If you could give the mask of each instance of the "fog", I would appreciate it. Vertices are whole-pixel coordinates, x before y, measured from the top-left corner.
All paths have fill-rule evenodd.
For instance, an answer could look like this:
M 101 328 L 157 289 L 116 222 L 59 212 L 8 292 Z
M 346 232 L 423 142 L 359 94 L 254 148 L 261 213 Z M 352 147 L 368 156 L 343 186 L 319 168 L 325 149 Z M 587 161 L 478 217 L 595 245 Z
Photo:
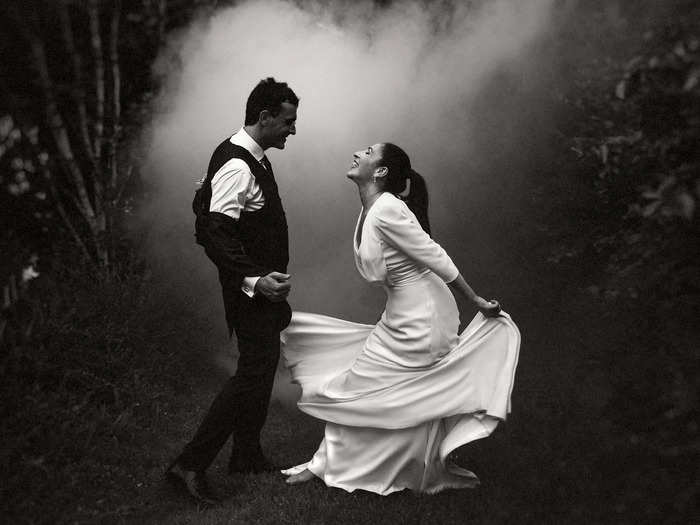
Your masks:
M 352 233 L 360 206 L 355 185 L 345 177 L 353 151 L 377 142 L 394 141 L 408 152 L 414 168 L 426 177 L 431 197 L 431 219 L 434 237 L 447 249 L 472 285 L 487 296 L 501 296 L 499 271 L 517 265 L 518 257 L 502 261 L 498 229 L 511 213 L 529 166 L 541 143 L 542 121 L 547 115 L 536 103 L 548 57 L 542 44 L 551 22 L 553 0 L 461 2 L 398 2 L 388 7 L 377 7 L 371 2 L 317 2 L 249 1 L 209 14 L 172 38 L 155 71 L 164 83 L 156 102 L 156 117 L 144 141 L 148 144 L 147 179 L 153 183 L 153 201 L 144 214 L 150 228 L 152 252 L 161 274 L 176 292 L 212 317 L 211 329 L 222 346 L 225 332 L 221 297 L 215 269 L 194 241 L 190 204 L 195 182 L 204 171 L 215 146 L 242 126 L 247 95 L 259 80 L 270 75 L 289 84 L 300 98 L 296 136 L 289 137 L 285 150 L 268 149 L 288 217 L 293 290 L 289 300 L 294 309 L 323 313 L 371 323 L 381 314 L 382 291 L 371 288 L 358 277 L 352 258 Z

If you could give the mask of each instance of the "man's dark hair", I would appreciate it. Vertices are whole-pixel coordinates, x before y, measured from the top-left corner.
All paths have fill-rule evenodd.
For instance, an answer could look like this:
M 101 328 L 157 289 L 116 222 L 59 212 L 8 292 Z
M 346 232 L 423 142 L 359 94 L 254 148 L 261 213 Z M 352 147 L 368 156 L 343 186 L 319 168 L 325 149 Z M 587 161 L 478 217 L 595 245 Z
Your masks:
M 253 125 L 258 121 L 260 113 L 264 110 L 269 111 L 273 116 L 277 116 L 280 112 L 282 103 L 287 102 L 295 106 L 299 105 L 299 99 L 288 85 L 284 82 L 277 82 L 273 77 L 269 77 L 260 81 L 250 93 L 246 106 L 245 125 Z

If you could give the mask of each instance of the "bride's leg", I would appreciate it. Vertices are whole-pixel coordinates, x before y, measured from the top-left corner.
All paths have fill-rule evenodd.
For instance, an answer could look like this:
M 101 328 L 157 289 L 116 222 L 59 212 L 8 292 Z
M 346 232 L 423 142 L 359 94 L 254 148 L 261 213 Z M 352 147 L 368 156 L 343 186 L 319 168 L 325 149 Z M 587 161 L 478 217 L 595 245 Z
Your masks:
M 302 483 L 307 482 L 314 478 L 315 476 L 310 470 L 304 469 L 303 471 L 297 474 L 292 475 L 287 478 L 286 483 L 291 484 L 298 484 Z

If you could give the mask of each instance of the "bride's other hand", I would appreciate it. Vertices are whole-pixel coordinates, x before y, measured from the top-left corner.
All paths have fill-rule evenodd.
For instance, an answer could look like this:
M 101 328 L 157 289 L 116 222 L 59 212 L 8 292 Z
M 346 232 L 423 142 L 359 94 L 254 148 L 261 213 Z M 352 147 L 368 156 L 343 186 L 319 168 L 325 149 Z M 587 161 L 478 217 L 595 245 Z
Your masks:
M 495 300 L 488 301 L 480 297 L 476 301 L 476 305 L 479 310 L 484 316 L 489 317 L 496 317 L 501 313 L 501 308 L 499 302 Z
M 500 304 L 495 300 L 488 301 L 477 295 L 471 287 L 466 282 L 460 273 L 454 280 L 448 283 L 448 285 L 452 291 L 464 297 L 475 305 L 485 317 L 497 317 L 501 311 Z

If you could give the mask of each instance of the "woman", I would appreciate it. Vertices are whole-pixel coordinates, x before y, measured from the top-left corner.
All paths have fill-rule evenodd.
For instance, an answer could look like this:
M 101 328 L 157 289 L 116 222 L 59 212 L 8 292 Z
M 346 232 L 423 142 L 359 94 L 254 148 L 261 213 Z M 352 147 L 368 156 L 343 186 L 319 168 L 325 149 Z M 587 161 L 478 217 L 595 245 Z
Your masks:
M 377 326 L 362 325 L 315 314 L 295 313 L 289 328 L 282 334 L 283 354 L 294 381 L 302 386 L 299 409 L 327 422 L 323 441 L 310 462 L 284 471 L 292 485 L 319 477 L 328 485 L 349 490 L 362 489 L 385 495 L 404 488 L 431 493 L 447 488 L 472 487 L 479 483 L 475 474 L 446 460 L 449 453 L 460 445 L 489 435 L 508 412 L 520 340 L 518 329 L 495 301 L 488 301 L 474 293 L 443 249 L 429 237 L 427 188 L 421 176 L 411 169 L 409 158 L 401 148 L 387 142 L 356 152 L 347 176 L 358 185 L 362 208 L 353 239 L 356 266 L 366 281 L 383 283 L 387 294 L 387 306 Z M 462 334 L 458 334 L 459 313 L 450 289 L 471 301 L 480 311 Z M 410 189 L 405 202 L 399 195 Z

